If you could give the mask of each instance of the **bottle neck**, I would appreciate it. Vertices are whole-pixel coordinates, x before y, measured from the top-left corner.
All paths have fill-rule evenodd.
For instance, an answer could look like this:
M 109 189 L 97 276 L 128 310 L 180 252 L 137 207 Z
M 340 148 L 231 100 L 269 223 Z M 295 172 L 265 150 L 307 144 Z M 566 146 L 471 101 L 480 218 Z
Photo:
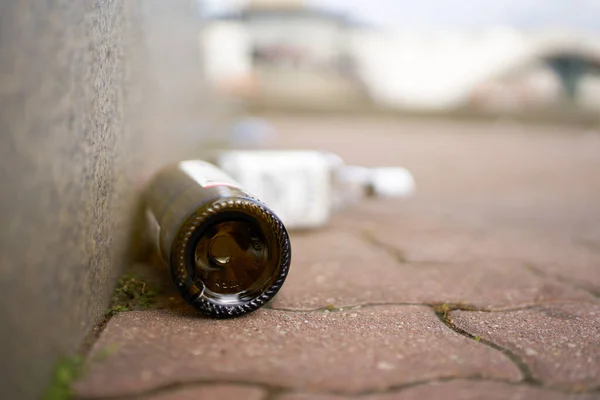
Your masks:
M 348 205 L 357 203 L 369 195 L 370 177 L 370 169 L 365 167 L 355 166 L 340 165 L 332 171 L 332 208 L 335 210 L 343 208 Z
M 414 178 L 410 171 L 405 168 L 399 167 L 369 167 L 346 165 L 340 165 L 333 170 L 333 208 L 338 209 L 343 207 L 348 204 L 357 203 L 366 197 L 387 198 L 400 198 L 409 197 L 415 192 L 415 183 Z

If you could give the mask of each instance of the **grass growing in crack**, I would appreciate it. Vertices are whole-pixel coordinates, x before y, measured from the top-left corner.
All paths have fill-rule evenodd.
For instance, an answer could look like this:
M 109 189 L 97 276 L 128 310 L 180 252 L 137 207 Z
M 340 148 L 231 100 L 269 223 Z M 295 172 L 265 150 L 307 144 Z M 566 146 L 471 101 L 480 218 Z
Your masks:
M 449 315 L 453 311 L 487 311 L 475 306 L 463 303 L 443 303 L 441 304 L 435 304 L 431 305 L 431 306 L 438 317 L 446 324 L 453 324 L 453 322 Z
M 119 346 L 115 342 L 115 344 L 110 345 L 98 351 L 94 357 L 93 356 L 93 361 L 103 361 L 107 359 L 108 357 L 116 352 Z
M 436 314 L 441 315 L 444 321 L 447 322 L 445 321 L 449 318 L 448 315 L 451 310 L 452 312 L 452 307 L 448 304 L 446 303 L 442 303 L 444 304 L 436 304 L 432 306 L 433 309 Z
M 452 329 L 466 336 L 479 342 L 481 339 L 461 330 L 455 326 L 453 321 L 451 317 L 450 318 L 450 313 L 454 311 L 488 311 L 472 305 L 461 303 L 442 303 L 440 304 L 432 304 L 431 307 L 440 320 L 446 325 Z
M 74 394 L 72 387 L 73 382 L 82 376 L 85 371 L 85 361 L 83 357 L 78 355 L 67 357 L 63 357 L 56 363 L 51 383 L 43 395 L 43 400 L 67 400 L 73 398 Z M 103 361 L 117 350 L 117 345 L 111 345 L 99 351 L 93 359 L 95 361 Z
M 71 399 L 74 395 L 72 387 L 73 382 L 82 375 L 83 371 L 84 361 L 82 357 L 78 356 L 72 356 L 70 357 L 65 357 L 59 360 L 55 367 L 54 374 L 52 382 L 44 394 L 43 399 L 46 400 L 64 400 Z
M 126 311 L 146 309 L 150 307 L 154 302 L 158 292 L 155 288 L 151 287 L 148 283 L 133 275 L 126 274 L 119 278 L 118 283 L 113 295 L 110 307 L 107 311 L 107 315 L 111 316 L 117 313 Z
M 131 310 L 148 308 L 153 303 L 158 292 L 144 281 L 132 275 L 127 274 L 119 278 L 117 286 L 113 294 L 110 306 L 106 313 L 107 317 L 95 328 L 84 342 L 81 352 L 86 354 L 92 344 L 92 338 L 95 338 L 105 325 L 111 316 L 117 313 Z M 43 395 L 43 400 L 64 400 L 71 399 L 74 394 L 72 387 L 72 383 L 76 380 L 81 377 L 84 371 L 84 358 L 78 355 L 61 358 L 57 363 L 54 369 L 54 374 L 51 383 Z M 116 351 L 116 346 L 112 345 L 106 348 L 101 349 L 93 359 L 93 361 L 102 361 Z

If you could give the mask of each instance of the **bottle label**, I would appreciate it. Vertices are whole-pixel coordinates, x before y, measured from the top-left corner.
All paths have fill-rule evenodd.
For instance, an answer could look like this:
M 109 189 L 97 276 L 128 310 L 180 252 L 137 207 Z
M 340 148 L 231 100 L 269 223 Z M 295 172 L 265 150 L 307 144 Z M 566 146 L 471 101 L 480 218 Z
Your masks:
M 214 165 L 200 160 L 190 160 L 188 161 L 183 161 L 179 163 L 179 168 L 187 174 L 191 178 L 203 187 L 207 188 L 210 187 L 222 185 L 232 186 L 238 188 L 240 187 L 239 183 L 226 173 Z
M 331 194 L 330 169 L 327 160 L 320 151 L 299 151 L 231 151 L 222 153 L 219 158 L 218 165 L 237 180 L 246 189 L 253 193 L 270 208 L 274 211 L 288 228 L 308 228 L 323 225 L 329 218 L 331 207 Z

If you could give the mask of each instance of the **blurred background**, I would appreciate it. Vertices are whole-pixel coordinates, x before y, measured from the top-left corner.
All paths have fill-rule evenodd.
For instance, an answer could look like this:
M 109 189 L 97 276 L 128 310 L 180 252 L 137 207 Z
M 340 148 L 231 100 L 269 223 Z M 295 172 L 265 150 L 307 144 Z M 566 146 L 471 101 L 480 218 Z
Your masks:
M 384 0 L 324 1 L 312 0 L 197 0 L 206 21 L 198 40 L 205 64 L 204 76 L 221 93 L 242 99 L 254 106 L 300 107 L 318 109 L 378 108 L 424 113 L 462 111 L 491 114 L 537 114 L 560 113 L 597 114 L 600 109 L 600 2 L 593 0 L 564 0 L 448 1 L 426 0 L 415 2 Z
M 27 0 L 0 3 L 0 219 L 0 342 L 3 359 L 0 398 L 36 399 L 50 381 L 55 363 L 62 355 L 86 351 L 98 332 L 94 329 L 103 319 L 119 274 L 130 264 L 130 233 L 135 230 L 140 190 L 161 165 L 185 158 L 199 158 L 215 148 L 251 147 L 314 148 L 330 150 L 359 165 L 405 165 L 414 172 L 418 187 L 414 204 L 433 204 L 432 208 L 458 207 L 484 227 L 516 220 L 539 229 L 556 228 L 557 232 L 581 231 L 586 240 L 598 239 L 597 208 L 600 185 L 597 178 L 600 148 L 600 0 L 330 0 L 92 0 Z M 490 216 L 479 218 L 469 211 L 488 206 L 495 207 Z M 370 210 L 377 214 L 401 208 L 397 203 Z

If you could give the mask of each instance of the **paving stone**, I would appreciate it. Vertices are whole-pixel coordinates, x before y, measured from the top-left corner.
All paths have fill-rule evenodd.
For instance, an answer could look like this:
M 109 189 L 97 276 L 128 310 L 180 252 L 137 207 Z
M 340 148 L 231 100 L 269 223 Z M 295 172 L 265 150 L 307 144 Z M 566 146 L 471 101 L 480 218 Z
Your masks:
M 446 400 L 588 400 L 597 399 L 597 395 L 591 394 L 573 394 L 557 392 L 547 388 L 529 386 L 521 384 L 517 385 L 499 382 L 470 381 L 458 380 L 450 382 L 434 382 L 430 384 L 426 384 L 387 393 L 367 395 L 351 398 L 356 400 Z M 337 395 L 301 394 L 291 394 L 282 396 L 277 400 L 344 400 L 350 398 Z
M 409 228 L 398 226 L 398 227 L 377 229 L 373 233 L 378 240 L 401 251 L 409 261 L 421 262 L 425 261 L 444 262 L 475 262 L 492 260 L 517 262 L 523 265 L 532 265 L 541 271 L 575 280 L 586 286 L 591 286 L 600 290 L 600 275 L 597 271 L 600 264 L 600 251 L 568 237 L 552 236 L 529 231 L 504 228 L 471 230 L 457 229 L 453 231 L 445 230 L 417 231 Z
M 367 201 L 335 215 L 331 226 L 362 232 L 368 231 L 380 241 L 401 251 L 407 260 L 421 262 L 425 261 L 446 262 L 493 260 L 506 260 L 532 265 L 549 274 L 565 278 L 590 290 L 600 292 L 600 275 L 596 272 L 600 261 L 600 218 L 587 208 L 543 205 L 520 207 L 499 203 L 452 201 L 422 196 L 418 196 L 410 200 L 396 199 Z
M 465 220 L 462 215 L 459 219 L 453 212 L 444 208 L 438 199 L 433 199 L 418 195 L 414 197 L 403 199 L 367 199 L 357 204 L 349 205 L 344 209 L 333 214 L 330 226 L 348 228 L 358 231 L 374 231 L 378 229 L 389 229 L 394 227 L 414 231 L 429 231 L 434 230 L 441 231 L 451 228 L 468 228 L 477 221 Z
M 593 299 L 592 295 L 550 278 L 541 277 L 521 266 L 519 262 L 503 261 L 484 261 L 445 262 L 401 263 L 388 251 L 351 232 L 330 229 L 303 235 L 291 235 L 294 252 L 292 267 L 285 285 L 273 302 L 273 307 L 288 309 L 314 309 L 329 305 L 342 306 L 370 303 L 467 303 L 482 307 L 503 308 L 548 301 L 576 301 Z
M 120 313 L 113 317 L 93 349 L 89 359 L 87 375 L 74 386 L 81 397 L 101 397 L 138 394 L 175 383 L 206 382 L 262 383 L 288 388 L 348 393 L 387 389 L 393 386 L 432 379 L 454 377 L 478 377 L 518 381 L 521 377 L 519 370 L 506 356 L 499 352 L 456 333 L 442 324 L 429 308 L 421 306 L 378 306 L 339 312 L 287 312 L 262 309 L 244 317 L 230 320 L 215 320 L 163 310 Z M 94 361 L 104 348 L 118 345 L 116 352 L 102 361 Z
M 144 400 L 196 400 L 200 399 L 205 400 L 260 400 L 265 398 L 267 394 L 265 390 L 259 388 L 247 386 L 221 385 L 214 385 L 186 387 L 177 389 L 170 390 L 160 394 L 144 397 Z
M 562 304 L 542 306 L 517 311 L 488 313 L 455 311 L 450 315 L 456 325 L 473 334 L 489 340 L 514 352 L 528 364 L 534 377 L 549 385 L 577 390 L 593 388 L 600 389 L 600 303 Z

